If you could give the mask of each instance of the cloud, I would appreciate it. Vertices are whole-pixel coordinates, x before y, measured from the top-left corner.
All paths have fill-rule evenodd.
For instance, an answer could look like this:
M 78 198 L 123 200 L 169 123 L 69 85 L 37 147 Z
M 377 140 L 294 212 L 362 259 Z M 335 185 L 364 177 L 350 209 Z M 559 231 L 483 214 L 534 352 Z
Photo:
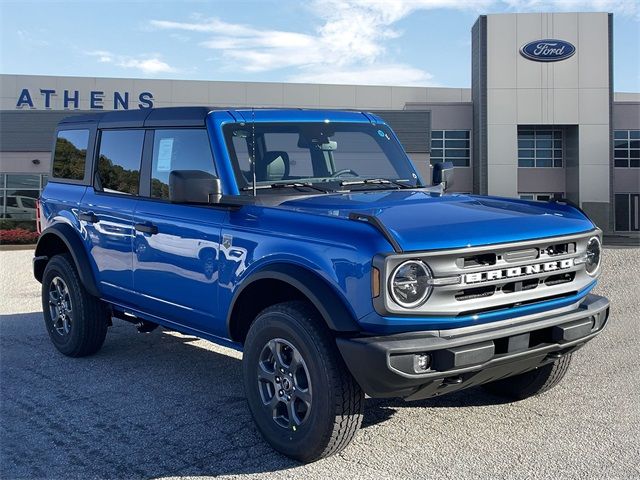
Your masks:
M 26 45 L 37 48 L 42 47 L 46 47 L 50 45 L 50 42 L 41 38 L 38 38 L 28 31 L 19 29 L 16 33 L 22 45 Z M 39 33 L 43 36 L 47 33 L 44 30 Z
M 345 68 L 334 70 L 325 70 L 316 68 L 304 70 L 289 77 L 289 81 L 304 83 L 325 83 L 371 85 L 417 86 L 426 85 L 434 85 L 432 75 L 420 69 L 403 64 L 375 64 L 367 67 L 355 68 Z
M 153 20 L 149 21 L 150 27 L 163 30 L 201 33 L 208 37 L 199 42 L 200 46 L 217 51 L 228 64 L 248 73 L 256 73 L 281 69 L 291 70 L 287 80 L 304 82 L 390 84 L 426 85 L 431 83 L 432 75 L 415 67 L 400 63 L 387 61 L 383 39 L 394 38 L 400 35 L 389 26 L 405 15 L 394 7 L 390 8 L 382 2 L 373 2 L 369 5 L 358 5 L 330 0 L 316 0 L 312 7 L 313 13 L 322 19 L 320 27 L 310 33 L 257 28 L 249 25 L 230 23 L 217 18 L 201 18 L 188 22 Z
M 97 58 L 98 62 L 103 63 L 107 63 L 115 65 L 119 67 L 138 70 L 146 74 L 171 73 L 176 72 L 176 69 L 160 59 L 160 56 L 156 54 L 135 57 L 131 56 L 114 54 L 108 51 L 100 50 L 84 52 L 85 54 Z
M 611 12 L 615 14 L 632 17 L 639 21 L 640 17 L 640 2 L 637 0 L 502 0 L 498 3 L 513 11 L 522 12 L 528 12 L 535 11 L 539 12 L 556 11 L 569 11 L 573 12 L 580 11 L 596 11 Z
M 479 13 L 498 11 L 574 11 L 603 10 L 636 17 L 640 16 L 640 1 L 635 0 L 394 0 L 312 0 L 309 6 L 311 13 L 320 20 L 313 31 L 299 32 L 261 28 L 245 24 L 230 23 L 218 18 L 196 17 L 190 21 L 150 20 L 149 26 L 154 29 L 171 31 L 173 36 L 183 31 L 204 36 L 197 42 L 200 46 L 214 51 L 227 63 L 226 68 L 254 73 L 284 69 L 290 72 L 287 81 L 412 85 L 432 85 L 434 80 L 430 73 L 392 58 L 386 47 L 392 40 L 402 36 L 395 26 L 402 19 L 419 10 L 451 9 Z

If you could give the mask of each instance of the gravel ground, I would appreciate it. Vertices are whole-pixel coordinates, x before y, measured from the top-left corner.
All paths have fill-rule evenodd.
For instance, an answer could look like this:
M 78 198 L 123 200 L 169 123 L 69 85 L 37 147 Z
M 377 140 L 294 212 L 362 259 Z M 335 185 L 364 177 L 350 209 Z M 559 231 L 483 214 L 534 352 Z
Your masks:
M 129 325 L 119 321 L 110 331 L 103 349 L 94 357 L 73 360 L 60 355 L 49 342 L 42 322 L 38 283 L 31 276 L 31 251 L 0 252 L 0 477 L 74 479 L 103 478 L 199 478 L 211 476 L 293 478 L 577 478 L 640 478 L 640 249 L 607 249 L 604 254 L 604 274 L 596 293 L 610 297 L 614 314 L 605 332 L 577 353 L 565 381 L 545 395 L 516 403 L 506 403 L 476 388 L 439 398 L 412 403 L 395 400 L 367 400 L 363 427 L 352 444 L 338 456 L 304 466 L 277 454 L 264 443 L 253 424 L 243 397 L 238 353 L 192 337 L 160 331 L 142 335 Z

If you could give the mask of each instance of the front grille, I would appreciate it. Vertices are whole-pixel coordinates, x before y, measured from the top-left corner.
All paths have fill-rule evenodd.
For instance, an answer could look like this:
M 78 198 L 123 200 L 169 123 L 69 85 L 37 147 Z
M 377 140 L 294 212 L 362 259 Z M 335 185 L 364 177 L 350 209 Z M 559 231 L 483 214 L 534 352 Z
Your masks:
M 537 288 L 541 282 L 540 280 L 536 279 L 528 279 L 523 281 L 511 282 L 507 283 L 502 286 L 501 290 L 505 293 L 513 293 L 523 291 L 531 290 Z
M 571 282 L 575 279 L 575 272 L 569 272 L 571 273 L 566 273 L 555 275 L 550 276 L 545 280 L 545 284 L 548 286 L 558 285 Z
M 495 293 L 497 287 L 491 286 L 487 287 L 471 288 L 459 291 L 455 295 L 456 300 L 460 301 L 464 301 L 491 296 Z
M 502 304 L 498 307 L 489 307 L 481 309 L 468 310 L 460 312 L 457 316 L 466 316 L 473 315 L 512 308 L 526 305 L 530 305 L 563 298 L 571 296 L 576 294 L 576 291 L 570 291 L 565 293 L 541 297 L 536 297 L 515 303 L 510 303 Z
M 461 277 L 460 283 L 434 286 L 428 301 L 420 307 L 406 310 L 386 300 L 385 306 L 387 311 L 401 313 L 460 316 L 512 307 L 572 295 L 592 282 L 593 278 L 587 275 L 582 264 L 574 264 L 574 258 L 585 255 L 587 242 L 595 234 L 591 232 L 587 234 L 490 246 L 474 247 L 454 250 L 393 256 L 385 268 L 386 276 L 400 263 L 410 258 L 422 260 L 429 265 L 435 278 Z

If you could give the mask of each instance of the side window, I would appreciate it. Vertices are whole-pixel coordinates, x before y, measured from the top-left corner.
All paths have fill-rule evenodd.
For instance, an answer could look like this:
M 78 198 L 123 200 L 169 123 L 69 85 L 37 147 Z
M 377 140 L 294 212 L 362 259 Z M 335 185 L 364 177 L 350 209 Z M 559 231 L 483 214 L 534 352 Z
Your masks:
M 66 130 L 58 132 L 55 149 L 53 163 L 53 177 L 56 178 L 74 180 L 83 180 L 85 175 L 85 168 L 88 144 L 89 140 L 89 130 L 85 129 L 79 129 L 77 130 Z
M 169 199 L 169 177 L 172 170 L 200 170 L 216 176 L 216 173 L 208 135 L 205 129 L 172 129 L 168 130 L 156 130 L 154 136 L 151 179 L 151 198 Z
M 105 130 L 101 134 L 97 173 L 96 187 L 104 192 L 137 195 L 138 193 L 141 160 L 144 138 L 144 130 Z

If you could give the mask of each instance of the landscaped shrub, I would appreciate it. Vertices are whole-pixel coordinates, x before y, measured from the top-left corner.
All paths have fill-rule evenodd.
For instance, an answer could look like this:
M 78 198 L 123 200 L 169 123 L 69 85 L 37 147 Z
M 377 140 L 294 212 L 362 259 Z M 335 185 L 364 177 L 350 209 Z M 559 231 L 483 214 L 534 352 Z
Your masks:
M 4 245 L 5 244 L 15 245 L 22 244 L 35 244 L 39 235 L 37 232 L 32 231 L 22 228 L 16 228 L 8 230 L 0 230 L 0 244 Z
M 0 219 L 0 230 L 4 230 L 23 229 L 30 231 L 36 231 L 36 224 L 35 220 L 22 220 L 4 219 Z

